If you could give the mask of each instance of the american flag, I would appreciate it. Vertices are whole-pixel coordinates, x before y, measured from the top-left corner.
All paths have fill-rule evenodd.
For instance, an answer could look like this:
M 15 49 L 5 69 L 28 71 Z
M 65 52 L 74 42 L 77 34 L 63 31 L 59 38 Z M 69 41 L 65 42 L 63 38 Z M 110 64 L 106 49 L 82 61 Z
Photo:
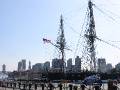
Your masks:
M 43 38 L 43 42 L 46 43 L 51 43 L 51 40 L 50 40 Z

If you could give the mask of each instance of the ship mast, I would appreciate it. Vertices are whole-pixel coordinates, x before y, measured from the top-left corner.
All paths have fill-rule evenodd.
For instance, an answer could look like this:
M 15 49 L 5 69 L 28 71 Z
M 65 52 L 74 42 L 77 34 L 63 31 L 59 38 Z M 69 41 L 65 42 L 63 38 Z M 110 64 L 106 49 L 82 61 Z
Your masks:
M 64 33 L 63 22 L 63 18 L 61 14 L 60 23 L 60 29 L 58 33 L 57 41 L 56 45 L 59 49 L 59 54 L 60 58 L 62 61 L 61 67 L 61 71 L 64 72 L 65 66 L 65 49 L 66 45 Z
M 95 28 L 95 24 L 93 10 L 93 4 L 91 0 L 89 0 L 88 5 L 88 14 L 87 18 L 88 22 L 87 25 L 87 29 L 85 31 L 85 35 L 84 33 L 86 46 L 85 48 L 87 52 L 87 55 L 85 59 L 88 61 L 89 61 L 90 66 L 90 70 L 92 71 L 96 71 L 96 60 L 95 45 L 96 33 Z
M 57 40 L 55 44 L 51 42 L 52 41 L 44 38 L 43 37 L 43 41 L 47 43 L 49 43 L 55 47 L 56 47 L 59 54 L 60 66 L 61 72 L 65 72 L 65 65 L 66 67 L 65 62 L 65 50 L 70 50 L 70 49 L 66 47 L 66 43 L 65 39 L 64 30 L 63 26 L 64 26 L 63 22 L 63 18 L 61 14 L 60 21 L 60 26 L 58 34 Z

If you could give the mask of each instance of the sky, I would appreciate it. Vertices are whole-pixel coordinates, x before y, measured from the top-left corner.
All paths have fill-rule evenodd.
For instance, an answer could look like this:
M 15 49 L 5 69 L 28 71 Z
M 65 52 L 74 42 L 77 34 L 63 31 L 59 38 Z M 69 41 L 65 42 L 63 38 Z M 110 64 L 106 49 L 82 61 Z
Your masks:
M 46 38 L 51 40 L 54 44 L 58 35 L 59 26 L 59 22 L 61 14 L 63 15 L 64 23 L 65 36 L 67 44 L 67 46 L 73 51 L 66 51 L 66 60 L 69 58 L 73 58 L 78 55 L 81 57 L 82 47 L 81 43 L 83 39 L 81 38 L 80 38 L 79 33 L 81 32 L 84 21 L 85 13 L 86 13 L 88 0 L 0 0 L 0 71 L 2 68 L 2 64 L 6 64 L 6 69 L 9 71 L 17 70 L 17 66 L 18 62 L 22 59 L 26 59 L 27 61 L 27 66 L 30 60 L 33 66 L 36 63 L 43 63 L 46 61 L 50 61 L 57 56 L 55 47 L 49 44 L 44 44 L 42 40 L 42 38 Z M 96 32 L 98 37 L 102 39 L 120 47 L 120 29 L 119 31 L 120 25 L 120 1 L 118 0 L 94 0 L 93 3 L 103 11 L 104 12 L 102 12 L 94 7 L 94 13 L 96 28 Z M 96 57 L 99 58 L 105 58 L 107 63 L 111 63 L 115 65 L 120 62 L 120 49 L 111 46 L 97 40 L 96 41 Z M 79 46 L 76 53 L 75 52 L 76 47 L 79 37 L 80 41 Z M 83 34 L 84 33 L 84 29 L 82 33 Z

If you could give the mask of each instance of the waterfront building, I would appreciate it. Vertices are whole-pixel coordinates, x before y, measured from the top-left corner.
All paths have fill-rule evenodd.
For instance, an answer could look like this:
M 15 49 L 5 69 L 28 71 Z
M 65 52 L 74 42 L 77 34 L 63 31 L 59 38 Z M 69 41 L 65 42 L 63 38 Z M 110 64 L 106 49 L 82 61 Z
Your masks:
M 105 58 L 99 58 L 98 61 L 98 72 L 100 72 L 105 73 L 106 71 L 106 62 Z

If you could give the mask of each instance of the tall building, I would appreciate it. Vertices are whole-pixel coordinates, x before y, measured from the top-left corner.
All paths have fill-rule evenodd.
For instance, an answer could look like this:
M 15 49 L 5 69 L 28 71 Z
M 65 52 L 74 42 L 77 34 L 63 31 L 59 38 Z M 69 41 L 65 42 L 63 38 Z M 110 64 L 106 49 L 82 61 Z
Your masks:
M 108 63 L 106 66 L 106 72 L 110 72 L 112 69 L 112 64 Z
M 26 60 L 24 59 L 22 59 L 22 71 L 25 71 L 26 69 Z
M 71 58 L 67 60 L 67 71 L 71 71 L 72 69 L 72 58 Z
M 18 63 L 18 71 L 22 71 L 22 62 L 20 60 Z
M 23 59 L 22 60 L 18 62 L 18 71 L 25 71 L 26 69 L 26 61 L 27 60 Z
M 99 58 L 98 61 L 98 72 L 100 72 L 105 73 L 106 71 L 106 60 L 103 58 Z
M 81 57 L 80 59 L 78 55 L 75 59 L 75 66 L 76 72 L 81 72 Z
M 2 72 L 5 73 L 6 71 L 6 65 L 4 63 L 2 66 Z
M 58 59 L 56 58 L 52 60 L 52 68 L 56 68 L 61 69 L 63 67 L 64 63 L 61 59 Z

